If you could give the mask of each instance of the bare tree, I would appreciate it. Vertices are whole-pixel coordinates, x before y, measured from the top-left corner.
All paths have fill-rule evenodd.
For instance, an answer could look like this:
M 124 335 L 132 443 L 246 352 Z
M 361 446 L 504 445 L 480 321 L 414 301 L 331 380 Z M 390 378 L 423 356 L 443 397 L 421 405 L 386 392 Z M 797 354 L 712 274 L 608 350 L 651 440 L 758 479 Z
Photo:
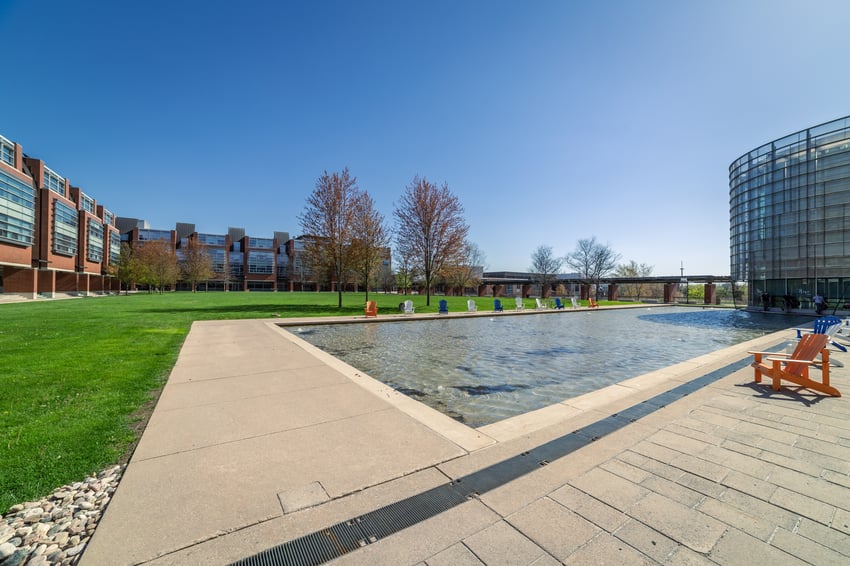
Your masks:
M 397 240 L 400 245 L 409 249 L 415 262 L 421 269 L 426 290 L 426 305 L 430 305 L 431 288 L 435 277 L 447 264 L 451 264 L 461 252 L 469 230 L 463 215 L 464 209 L 457 196 L 451 193 L 447 184 L 439 187 L 417 176 L 407 188 L 395 210 Z
M 557 274 L 559 273 L 564 262 L 563 258 L 555 257 L 552 246 L 540 245 L 534 251 L 531 256 L 532 264 L 529 270 L 532 276 L 541 287 L 541 297 L 547 297 L 549 289 L 556 279 Z
M 618 266 L 613 274 L 618 277 L 647 277 L 651 276 L 654 267 L 647 264 L 639 264 L 634 260 L 630 260 L 629 262 Z M 647 289 L 648 290 L 649 285 L 643 281 L 624 285 L 627 296 L 635 297 L 639 302 Z
M 165 288 L 174 285 L 179 275 L 176 254 L 170 242 L 163 240 L 155 240 L 142 243 L 133 251 L 142 275 L 140 281 L 148 285 L 149 289 L 157 289 L 160 293 L 164 292 Z
M 594 286 L 594 293 L 598 296 L 601 279 L 614 270 L 620 257 L 610 246 L 598 243 L 595 236 L 589 239 L 582 239 L 578 241 L 575 251 L 565 257 L 566 263 L 577 271 L 586 284 Z
M 464 289 L 471 287 L 478 286 L 483 278 L 484 264 L 486 260 L 484 253 L 476 243 L 465 242 L 462 247 L 460 254 L 456 257 L 457 263 L 453 263 L 444 267 L 441 273 L 448 286 L 457 289 L 462 294 Z
M 389 231 L 386 225 L 384 216 L 375 209 L 373 200 L 368 192 L 364 191 L 359 196 L 356 203 L 356 211 L 354 219 L 353 258 L 354 268 L 365 288 L 367 302 L 370 281 L 377 276 L 378 268 L 382 265 L 390 239 Z
M 201 281 L 206 281 L 213 277 L 212 258 L 207 250 L 196 238 L 189 238 L 186 248 L 180 250 L 182 257 L 179 261 L 180 273 L 182 279 L 190 284 L 192 292 L 196 292 L 197 283 Z
M 408 294 L 413 285 L 414 279 L 417 275 L 415 267 L 413 263 L 413 252 L 408 248 L 399 243 L 396 247 L 395 252 L 396 280 L 396 284 L 404 295 Z
M 330 273 L 336 280 L 338 289 L 338 307 L 342 309 L 342 296 L 344 283 L 352 264 L 352 257 L 354 233 L 354 223 L 360 191 L 356 184 L 356 178 L 351 177 L 347 167 L 340 173 L 335 172 L 330 175 L 326 170 L 317 181 L 313 193 L 308 197 L 305 209 L 299 219 L 304 234 L 310 236 L 305 239 L 305 251 L 316 271 L 323 270 Z

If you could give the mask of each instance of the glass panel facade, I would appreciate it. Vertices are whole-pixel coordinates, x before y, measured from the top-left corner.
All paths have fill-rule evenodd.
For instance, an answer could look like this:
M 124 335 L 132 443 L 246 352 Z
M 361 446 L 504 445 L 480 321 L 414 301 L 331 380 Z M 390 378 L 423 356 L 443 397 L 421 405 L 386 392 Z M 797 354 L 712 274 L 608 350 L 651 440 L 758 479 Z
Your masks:
M 163 230 L 141 229 L 139 232 L 139 241 L 147 241 L 162 240 L 171 241 L 171 232 L 167 230 Z
M 92 214 L 95 214 L 95 201 L 90 197 L 82 193 L 81 194 L 81 204 L 82 210 L 86 211 Z
M 0 169 L 0 239 L 17 244 L 31 245 L 34 240 L 35 216 L 35 190 L 33 186 Z
M 248 256 L 248 273 L 257 274 L 273 274 L 274 258 L 274 254 L 271 252 L 265 252 L 251 251 Z
M 117 232 L 113 232 L 110 236 L 109 243 L 109 261 L 110 265 L 116 265 L 120 263 L 121 242 Z
M 216 246 L 226 246 L 226 235 L 206 234 L 198 234 L 198 238 L 200 243 L 205 245 Z
M 843 296 L 845 281 L 850 282 L 850 205 L 850 116 L 772 141 L 742 156 L 730 165 L 730 234 L 731 274 L 734 279 L 749 282 L 750 304 L 759 304 L 763 293 L 797 300 L 803 308 L 810 308 L 812 295 L 817 291 L 839 302 L 850 302 L 850 296 Z
M 104 247 L 104 229 L 102 224 L 92 219 L 88 219 L 87 241 L 86 252 L 86 257 L 88 261 L 99 262 L 103 261 Z
M 224 273 L 226 270 L 226 262 L 227 258 L 225 250 L 221 249 L 212 248 L 207 250 L 208 253 L 211 259 L 212 266 L 212 270 L 217 273 Z
M 229 252 L 229 268 L 231 276 L 241 277 L 244 273 L 243 258 L 243 254 L 240 252 Z
M 14 145 L 12 142 L 1 136 L 0 137 L 0 160 L 10 166 L 14 167 Z
M 54 253 L 68 256 L 72 256 L 76 255 L 78 246 L 78 220 L 77 211 L 73 208 L 57 200 L 54 203 L 53 227 L 52 228 L 53 236 L 52 249 Z
M 43 183 L 43 188 L 46 188 L 65 197 L 67 196 L 65 190 L 65 179 L 46 167 L 45 166 L 45 171 Z
M 249 238 L 248 243 L 248 247 L 251 249 L 273 249 L 273 239 L 263 238 Z

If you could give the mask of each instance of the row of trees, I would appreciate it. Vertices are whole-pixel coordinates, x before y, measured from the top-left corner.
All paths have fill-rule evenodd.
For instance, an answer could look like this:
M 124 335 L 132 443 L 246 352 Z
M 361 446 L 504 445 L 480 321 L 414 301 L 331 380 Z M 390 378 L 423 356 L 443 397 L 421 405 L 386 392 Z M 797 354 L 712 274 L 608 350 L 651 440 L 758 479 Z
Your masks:
M 141 246 L 132 247 L 126 243 L 122 243 L 119 261 L 113 268 L 113 273 L 127 290 L 134 284 L 147 286 L 150 291 L 156 290 L 161 293 L 175 285 L 178 278 L 190 284 L 193 293 L 196 289 L 197 283 L 210 279 L 213 275 L 212 262 L 206 250 L 197 242 L 190 240 L 185 248 L 181 249 L 180 259 L 169 242 L 162 240 L 144 242 Z
M 355 179 L 346 167 L 342 172 L 323 172 L 298 219 L 305 238 L 305 251 L 314 270 L 327 272 L 338 282 L 338 305 L 342 306 L 343 282 L 352 271 L 357 273 L 368 293 L 370 280 L 376 275 L 394 233 L 398 284 L 403 288 L 411 287 L 415 278 L 420 277 L 426 294 L 426 304 L 430 304 L 431 290 L 437 278 L 441 277 L 452 286 L 465 287 L 475 278 L 474 267 L 483 264 L 483 255 L 478 247 L 467 241 L 469 228 L 465 220 L 463 205 L 446 184 L 439 186 L 417 176 L 406 188 L 394 210 L 395 227 L 391 232 L 383 215 L 377 210 L 369 193 L 359 188 Z
M 619 264 L 620 256 L 607 244 L 599 243 L 595 237 L 579 240 L 574 251 L 563 257 L 557 257 L 551 246 L 542 245 L 535 249 L 531 256 L 532 264 L 529 270 L 537 279 L 542 289 L 554 283 L 564 267 L 567 266 L 576 272 L 583 283 L 591 285 L 598 291 L 602 279 L 609 276 L 624 277 L 650 277 L 653 271 L 653 266 L 631 260 L 627 263 Z M 640 300 L 647 290 L 647 283 L 635 283 L 623 286 L 623 294 Z

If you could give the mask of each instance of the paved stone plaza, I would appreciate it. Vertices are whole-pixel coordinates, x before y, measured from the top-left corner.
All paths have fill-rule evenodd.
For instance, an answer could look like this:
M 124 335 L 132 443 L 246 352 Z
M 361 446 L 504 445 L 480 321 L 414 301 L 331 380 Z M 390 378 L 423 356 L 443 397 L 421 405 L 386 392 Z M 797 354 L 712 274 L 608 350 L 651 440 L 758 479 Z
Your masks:
M 473 430 L 393 391 L 266 321 L 195 322 L 125 476 L 82 558 L 82 564 L 228 564 L 447 485 L 569 441 L 668 392 L 703 378 L 705 386 L 593 440 L 580 441 L 568 455 L 539 462 L 532 470 L 390 535 L 363 542 L 364 547 L 342 554 L 334 563 L 347 564 L 667 564 L 850 564 L 850 402 L 792 388 L 773 393 L 768 383 L 754 384 L 746 350 L 767 349 L 789 340 L 793 332 L 781 332 L 660 370 L 535 412 Z M 834 367 L 831 382 L 847 395 L 850 390 L 850 368 Z M 833 353 L 836 362 L 850 363 L 850 354 Z M 625 350 L 605 355 L 639 355 Z

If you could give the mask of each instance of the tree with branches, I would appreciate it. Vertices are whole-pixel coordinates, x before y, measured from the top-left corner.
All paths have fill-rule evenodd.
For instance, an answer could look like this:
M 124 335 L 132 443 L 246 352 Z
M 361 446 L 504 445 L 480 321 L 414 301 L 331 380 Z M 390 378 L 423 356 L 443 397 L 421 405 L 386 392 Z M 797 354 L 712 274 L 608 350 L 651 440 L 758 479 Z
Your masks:
M 412 255 L 415 265 L 421 270 L 426 291 L 426 305 L 430 305 L 431 288 L 436 275 L 440 273 L 446 265 L 456 263 L 466 241 L 469 229 L 464 217 L 464 209 L 457 196 L 453 194 L 445 182 L 441 188 L 417 176 L 407 187 L 394 212 L 396 223 L 396 237 L 399 246 L 408 250 Z
M 559 273 L 564 262 L 563 258 L 556 257 L 551 246 L 541 245 L 534 250 L 531 256 L 532 264 L 529 271 L 534 280 L 541 286 L 541 297 L 545 298 L 549 295 L 548 291 L 551 289 L 551 285 L 556 281 L 556 276 Z
M 191 287 L 192 293 L 196 292 L 197 283 L 208 280 L 213 277 L 212 259 L 206 248 L 195 238 L 190 238 L 187 242 L 187 246 L 181 250 L 181 256 L 179 263 L 181 279 L 189 283 Z
M 630 262 L 619 265 L 614 272 L 614 275 L 618 277 L 650 277 L 655 267 L 647 264 L 639 264 L 634 260 L 630 260 Z M 635 297 L 639 303 L 641 299 L 648 287 L 648 283 L 639 282 L 631 284 L 624 285 L 627 296 Z
M 117 278 L 124 288 L 126 295 L 134 284 L 140 280 L 140 267 L 136 258 L 132 247 L 127 242 L 121 242 L 119 258 L 117 264 L 109 264 L 109 273 L 113 276 Z
M 598 297 L 601 279 L 612 272 L 615 268 L 620 257 L 609 245 L 598 243 L 595 236 L 588 239 L 582 239 L 578 241 L 575 251 L 569 254 L 564 258 L 566 263 L 578 272 L 584 283 L 594 287 L 594 294 Z
M 361 194 L 356 182 L 347 167 L 340 173 L 336 172 L 329 174 L 326 170 L 316 183 L 315 189 L 308 198 L 305 208 L 299 219 L 305 237 L 305 252 L 315 270 L 329 272 L 337 282 L 338 298 L 338 308 L 342 308 L 342 299 L 344 282 L 353 264 L 353 248 L 355 219 Z
M 365 288 L 367 302 L 370 282 L 376 277 L 386 255 L 386 249 L 390 241 L 390 235 L 383 215 L 375 209 L 374 203 L 368 192 L 364 191 L 359 196 L 355 206 L 353 248 L 353 259 L 354 269 Z
M 174 285 L 179 275 L 179 271 L 176 254 L 170 242 L 165 240 L 153 240 L 142 243 L 133 251 L 141 273 L 140 282 L 149 286 L 149 291 L 154 289 L 162 294 L 166 288 Z
M 446 266 L 441 273 L 446 284 L 450 287 L 456 289 L 462 294 L 465 288 L 478 286 L 483 278 L 484 264 L 486 260 L 484 253 L 477 244 L 465 241 L 460 252 L 456 258 L 457 262 Z

